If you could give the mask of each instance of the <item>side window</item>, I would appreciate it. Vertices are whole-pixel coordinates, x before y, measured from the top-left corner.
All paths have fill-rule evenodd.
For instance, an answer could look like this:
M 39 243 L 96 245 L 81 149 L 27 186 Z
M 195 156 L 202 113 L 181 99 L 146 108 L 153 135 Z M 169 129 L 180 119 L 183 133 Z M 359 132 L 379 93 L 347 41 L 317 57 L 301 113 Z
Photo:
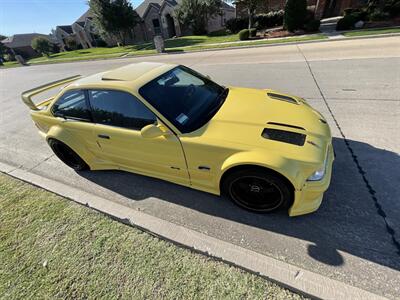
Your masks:
M 90 105 L 91 103 L 93 117 L 95 122 L 101 124 L 110 125 L 132 129 L 139 130 L 145 126 L 156 122 L 156 117 L 139 99 L 128 93 L 119 91 L 105 90 L 91 90 L 89 93 Z
M 91 121 L 89 108 L 88 108 L 84 91 L 79 90 L 73 91 L 68 91 L 57 100 L 52 109 L 53 115 L 58 116 L 86 121 Z

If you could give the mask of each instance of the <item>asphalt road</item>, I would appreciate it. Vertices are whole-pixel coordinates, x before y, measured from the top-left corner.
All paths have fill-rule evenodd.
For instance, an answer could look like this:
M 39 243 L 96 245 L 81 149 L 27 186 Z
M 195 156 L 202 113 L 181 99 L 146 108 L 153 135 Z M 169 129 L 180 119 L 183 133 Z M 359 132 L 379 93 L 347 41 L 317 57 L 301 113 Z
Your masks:
M 0 161 L 59 181 L 164 219 L 353 285 L 392 298 L 399 298 L 400 294 L 400 128 L 400 37 L 381 38 L 281 46 L 184 54 L 172 54 L 149 57 L 48 65 L 0 70 Z M 248 87 L 271 88 L 303 96 L 328 119 L 334 135 L 334 145 L 337 156 L 331 185 L 319 210 L 314 214 L 290 219 L 285 213 L 262 215 L 245 212 L 224 199 L 158 180 L 118 171 L 106 171 L 75 173 L 61 163 L 40 138 L 19 96 L 22 91 L 44 83 L 75 74 L 90 74 L 138 61 L 159 61 L 185 64 L 211 77 L 222 84 Z

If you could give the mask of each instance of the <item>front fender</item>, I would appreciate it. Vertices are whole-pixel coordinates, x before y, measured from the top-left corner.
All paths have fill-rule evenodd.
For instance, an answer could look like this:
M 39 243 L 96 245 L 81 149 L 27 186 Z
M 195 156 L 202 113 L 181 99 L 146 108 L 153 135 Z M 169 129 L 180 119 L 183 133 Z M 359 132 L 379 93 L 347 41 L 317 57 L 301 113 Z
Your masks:
M 242 152 L 236 153 L 225 160 L 222 165 L 220 175 L 218 179 L 218 185 L 223 175 L 223 174 L 233 167 L 247 165 L 254 165 L 267 168 L 277 172 L 282 175 L 291 182 L 295 189 L 301 189 L 304 182 L 304 176 L 299 172 L 300 168 L 299 164 L 296 161 L 288 159 L 276 153 L 271 152 L 265 153 L 266 152 L 250 151 L 246 151 Z

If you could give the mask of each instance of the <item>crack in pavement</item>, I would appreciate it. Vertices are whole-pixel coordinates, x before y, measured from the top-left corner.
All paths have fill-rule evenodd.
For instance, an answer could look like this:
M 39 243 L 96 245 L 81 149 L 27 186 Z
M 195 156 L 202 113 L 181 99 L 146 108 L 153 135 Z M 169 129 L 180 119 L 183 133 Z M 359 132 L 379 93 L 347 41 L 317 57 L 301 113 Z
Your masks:
M 310 73 L 317 88 L 330 114 L 334 121 L 336 126 L 340 133 L 345 143 L 346 147 L 350 153 L 355 164 L 357 168 L 374 203 L 376 210 L 377 214 L 382 217 L 383 221 L 384 221 L 387 233 L 391 236 L 392 242 L 397 249 L 397 253 L 400 257 L 400 242 L 396 239 L 395 235 L 395 231 L 393 227 L 389 223 L 385 212 L 376 195 L 376 191 L 374 190 L 367 177 L 366 178 L 366 173 L 360 163 L 355 152 L 352 148 L 349 141 L 346 137 L 324 95 L 319 85 L 313 72 L 309 62 L 304 54 L 298 45 L 296 46 L 299 52 L 303 57 L 306 63 Z
M 38 163 L 32 167 L 26 170 L 29 171 L 27 172 L 31 171 L 39 166 L 43 163 L 47 161 L 51 158 L 55 156 L 55 154 L 52 154 L 46 158 Z

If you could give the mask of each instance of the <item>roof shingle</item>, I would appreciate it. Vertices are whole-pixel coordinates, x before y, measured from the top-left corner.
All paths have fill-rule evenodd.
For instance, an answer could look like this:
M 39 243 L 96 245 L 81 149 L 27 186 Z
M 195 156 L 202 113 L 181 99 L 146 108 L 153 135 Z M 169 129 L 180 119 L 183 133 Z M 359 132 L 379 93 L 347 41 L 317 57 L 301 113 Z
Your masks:
M 20 47 L 31 46 L 32 40 L 35 38 L 39 37 L 43 37 L 49 39 L 49 36 L 44 34 L 34 33 L 29 33 L 27 34 L 16 34 L 5 39 L 1 41 L 3 44 L 9 48 L 15 48 Z

